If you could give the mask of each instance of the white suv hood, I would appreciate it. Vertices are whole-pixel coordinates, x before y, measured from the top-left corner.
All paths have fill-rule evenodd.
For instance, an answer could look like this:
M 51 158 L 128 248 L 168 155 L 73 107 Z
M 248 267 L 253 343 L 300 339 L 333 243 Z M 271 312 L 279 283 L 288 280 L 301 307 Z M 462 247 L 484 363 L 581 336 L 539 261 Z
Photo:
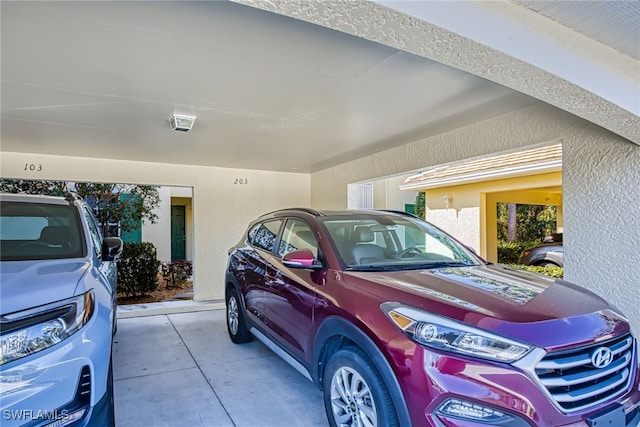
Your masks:
M 0 311 L 2 315 L 65 299 L 74 296 L 78 283 L 91 264 L 83 259 L 77 259 L 61 260 L 45 261 L 3 261 L 0 270 Z

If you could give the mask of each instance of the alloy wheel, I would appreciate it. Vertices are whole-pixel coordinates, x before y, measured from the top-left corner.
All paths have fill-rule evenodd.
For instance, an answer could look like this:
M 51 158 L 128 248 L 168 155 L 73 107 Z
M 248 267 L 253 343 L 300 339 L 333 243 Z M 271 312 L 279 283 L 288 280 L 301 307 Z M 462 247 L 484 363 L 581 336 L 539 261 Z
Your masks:
M 373 397 L 369 386 L 358 372 L 348 367 L 342 367 L 336 370 L 332 378 L 330 387 L 332 411 L 337 425 L 347 427 L 374 427 L 378 425 L 377 420 L 377 413 Z
M 238 333 L 239 325 L 239 311 L 238 304 L 236 298 L 233 296 L 229 298 L 227 310 L 227 319 L 230 331 L 232 335 L 236 335 Z

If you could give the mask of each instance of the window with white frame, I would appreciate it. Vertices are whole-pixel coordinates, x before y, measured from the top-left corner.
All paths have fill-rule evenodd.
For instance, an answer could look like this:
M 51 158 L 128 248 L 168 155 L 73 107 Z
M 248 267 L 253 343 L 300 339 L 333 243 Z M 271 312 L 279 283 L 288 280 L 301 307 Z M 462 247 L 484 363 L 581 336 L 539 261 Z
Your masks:
M 362 183 L 357 185 L 357 204 L 356 209 L 373 209 L 373 181 L 368 183 Z

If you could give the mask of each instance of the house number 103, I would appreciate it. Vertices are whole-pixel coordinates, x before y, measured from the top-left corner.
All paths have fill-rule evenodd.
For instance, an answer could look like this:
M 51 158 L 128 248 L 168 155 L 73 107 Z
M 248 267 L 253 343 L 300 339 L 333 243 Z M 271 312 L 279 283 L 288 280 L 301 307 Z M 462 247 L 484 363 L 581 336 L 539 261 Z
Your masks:
M 26 163 L 24 169 L 24 171 L 38 171 L 38 172 L 43 170 L 43 166 L 42 164 L 38 164 Z

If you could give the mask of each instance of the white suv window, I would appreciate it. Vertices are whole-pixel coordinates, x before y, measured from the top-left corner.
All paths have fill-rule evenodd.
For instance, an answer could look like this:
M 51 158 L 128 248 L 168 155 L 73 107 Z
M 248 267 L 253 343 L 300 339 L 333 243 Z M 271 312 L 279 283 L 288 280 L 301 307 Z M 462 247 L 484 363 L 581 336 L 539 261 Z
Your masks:
M 74 206 L 33 202 L 21 202 L 3 201 L 0 210 L 0 241 L 1 259 L 5 261 L 16 261 L 72 258 L 84 256 L 83 233 L 77 210 Z
M 98 225 L 92 212 L 87 206 L 83 206 L 83 214 L 87 222 L 96 253 L 100 254 L 102 250 L 102 241 L 103 239 L 99 229 Z
M 37 240 L 39 237 L 42 229 L 48 225 L 48 219 L 41 217 L 22 217 L 2 216 L 0 219 L 0 240 Z

